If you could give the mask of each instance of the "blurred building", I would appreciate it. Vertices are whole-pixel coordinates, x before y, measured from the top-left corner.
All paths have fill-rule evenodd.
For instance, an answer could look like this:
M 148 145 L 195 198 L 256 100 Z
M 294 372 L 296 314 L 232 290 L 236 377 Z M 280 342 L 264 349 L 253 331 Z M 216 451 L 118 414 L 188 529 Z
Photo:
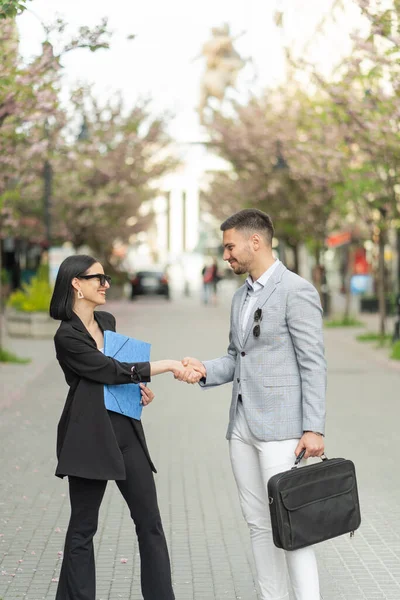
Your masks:
M 200 205 L 200 194 L 207 173 L 222 167 L 222 161 L 207 151 L 206 141 L 180 143 L 177 149 L 181 159 L 181 167 L 164 177 L 160 183 L 161 193 L 141 208 L 144 213 L 151 211 L 156 215 L 150 228 L 133 236 L 127 254 L 125 267 L 132 272 L 153 265 L 167 266 L 173 287 L 181 291 L 198 289 L 201 283 L 199 275 L 203 265 L 205 255 L 217 255 L 221 245 L 221 237 L 217 220 L 211 215 L 202 211 Z

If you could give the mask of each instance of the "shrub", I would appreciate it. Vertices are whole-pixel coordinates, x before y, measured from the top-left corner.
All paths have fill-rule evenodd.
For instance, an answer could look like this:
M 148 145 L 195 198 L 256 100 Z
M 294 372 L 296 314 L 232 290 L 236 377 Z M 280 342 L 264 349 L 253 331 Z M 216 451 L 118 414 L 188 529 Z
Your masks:
M 49 306 L 52 294 L 52 288 L 44 274 L 45 273 L 39 271 L 37 276 L 33 277 L 29 284 L 23 284 L 22 290 L 17 290 L 11 294 L 6 305 L 18 311 L 27 312 L 46 312 L 49 310 Z
M 396 360 L 400 360 L 400 341 L 398 341 L 394 343 L 392 347 L 392 352 L 390 358 Z
M 26 364 L 30 362 L 32 361 L 29 359 L 21 358 L 14 354 L 5 350 L 5 349 L 0 348 L 0 362 L 9 363 Z M 0 600 L 2 600 L 1 597 Z
M 10 277 L 8 271 L 5 269 L 1 269 L 0 274 L 1 282 L 4 286 L 5 285 L 10 283 Z M 1 597 L 0 599 L 1 600 Z

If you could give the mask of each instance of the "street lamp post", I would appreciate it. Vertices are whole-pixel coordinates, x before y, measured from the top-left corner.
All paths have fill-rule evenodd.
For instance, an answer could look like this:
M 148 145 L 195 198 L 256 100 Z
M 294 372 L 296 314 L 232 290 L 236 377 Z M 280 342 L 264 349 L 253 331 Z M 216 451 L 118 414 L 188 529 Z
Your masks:
M 282 173 L 289 168 L 288 164 L 285 159 L 282 152 L 282 144 L 280 140 L 276 140 L 276 161 L 272 169 L 274 173 Z M 279 239 L 279 257 L 285 264 L 286 252 L 285 243 L 283 239 Z M 280 178 L 280 175 L 277 176 Z
M 88 122 L 86 116 L 87 115 L 83 115 L 82 124 L 80 132 L 77 137 L 78 142 L 79 141 L 88 141 L 89 139 L 89 133 Z
M 397 319 L 395 323 L 395 326 L 392 340 L 395 342 L 400 340 L 400 287 L 399 289 L 400 283 L 400 231 L 398 228 L 396 232 L 397 250 L 397 292 L 396 299 Z
M 52 240 L 52 225 L 51 210 L 52 202 L 53 180 L 53 168 L 48 157 L 46 157 L 43 168 L 43 205 L 45 232 L 47 249 L 51 248 Z M 89 138 L 89 131 L 86 117 L 84 115 L 80 132 L 77 137 L 77 141 L 87 141 Z M 46 121 L 45 128 L 45 136 L 48 141 L 49 139 L 49 133 L 48 124 Z
M 400 292 L 396 297 L 397 318 L 396 322 L 395 323 L 394 331 L 392 339 L 393 342 L 396 342 L 400 340 Z
M 277 140 L 276 145 L 276 154 L 277 160 L 273 168 L 274 171 L 280 171 L 288 169 L 288 165 L 282 153 L 282 144 L 280 140 Z
M 44 136 L 47 142 L 47 149 L 46 156 L 43 167 L 43 212 L 45 229 L 45 233 L 47 250 L 49 250 L 51 243 L 51 209 L 52 195 L 53 173 L 52 165 L 51 165 L 49 157 L 50 153 L 50 146 L 49 123 L 47 118 L 44 125 Z
M 46 158 L 44 165 L 43 171 L 44 187 L 43 204 L 44 208 L 44 220 L 45 224 L 46 238 L 47 248 L 49 249 L 51 245 L 52 234 L 51 231 L 51 207 L 52 193 L 53 171 L 50 161 Z

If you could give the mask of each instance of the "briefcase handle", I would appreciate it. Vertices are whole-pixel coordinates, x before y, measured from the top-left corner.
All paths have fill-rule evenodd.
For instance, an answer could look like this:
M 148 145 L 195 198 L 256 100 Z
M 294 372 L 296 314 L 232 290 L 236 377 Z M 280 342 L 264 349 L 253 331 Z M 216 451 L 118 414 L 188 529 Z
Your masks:
M 303 459 L 306 452 L 306 449 L 304 448 L 297 457 L 293 466 L 292 469 L 297 469 L 301 460 Z M 324 461 L 328 460 L 328 458 L 324 453 L 320 458 Z

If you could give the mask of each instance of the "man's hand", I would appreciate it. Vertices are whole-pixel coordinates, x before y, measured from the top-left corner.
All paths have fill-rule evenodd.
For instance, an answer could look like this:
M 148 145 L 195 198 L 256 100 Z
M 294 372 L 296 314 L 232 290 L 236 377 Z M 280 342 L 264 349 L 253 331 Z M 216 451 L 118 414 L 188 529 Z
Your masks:
M 203 364 L 199 360 L 190 357 L 186 357 L 181 361 L 182 365 L 180 369 L 174 369 L 174 377 L 180 381 L 183 381 L 189 383 L 198 383 L 202 378 L 206 376 L 206 370 Z
M 206 369 L 203 363 L 197 359 L 192 357 L 185 357 L 182 361 L 183 366 L 187 367 L 191 367 L 196 371 L 200 373 L 201 373 L 201 378 L 206 377 Z
M 305 447 L 306 451 L 304 458 L 313 457 L 319 457 L 324 454 L 324 437 L 316 433 L 310 432 L 305 432 L 299 442 L 297 446 L 295 451 L 295 455 L 298 456 Z
M 191 384 L 198 383 L 203 376 L 202 373 L 194 369 L 191 365 L 185 366 L 179 362 L 178 365 L 173 371 L 174 377 L 180 381 L 186 382 Z

